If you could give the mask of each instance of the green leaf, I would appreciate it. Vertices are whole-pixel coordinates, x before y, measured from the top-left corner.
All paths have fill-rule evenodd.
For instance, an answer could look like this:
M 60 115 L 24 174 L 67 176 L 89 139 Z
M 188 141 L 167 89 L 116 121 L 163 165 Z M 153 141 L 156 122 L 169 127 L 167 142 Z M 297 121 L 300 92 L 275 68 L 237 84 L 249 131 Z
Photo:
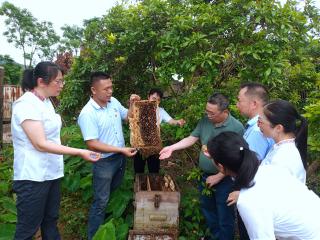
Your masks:
M 121 225 L 117 226 L 116 231 L 116 239 L 119 240 L 126 240 L 127 235 L 129 231 L 129 225 L 126 223 L 122 223 Z
M 2 181 L 4 182 L 0 182 L 0 193 L 4 194 L 8 192 L 9 187 L 9 183 Z
M 117 218 L 121 216 L 127 207 L 131 198 L 131 193 L 129 193 L 125 191 L 118 191 L 118 194 L 112 194 L 112 198 L 111 198 L 107 208 L 107 212 L 112 212 L 112 216 L 115 218 Z
M 88 188 L 86 187 L 91 187 L 92 181 L 92 174 L 90 174 L 86 176 L 82 178 L 81 177 L 80 184 L 80 188 L 83 189 Z
M 10 213 L 5 213 L 7 214 L 2 214 L 0 215 L 0 219 L 2 222 L 9 223 L 16 223 L 17 219 L 17 218 L 16 214 Z
M 265 73 L 265 76 L 268 77 L 269 76 L 271 72 L 271 68 L 268 68 Z
M 260 60 L 261 59 L 259 55 L 257 53 L 253 53 L 253 57 L 258 60 Z
M 0 222 L 0 240 L 5 240 L 12 239 L 14 238 L 15 230 L 15 224 L 1 224 Z
M 113 219 L 112 219 L 105 224 L 100 226 L 98 230 L 95 235 L 94 234 L 93 240 L 116 240 L 116 238 L 115 227 L 113 223 Z
M 75 175 L 74 174 L 70 180 L 70 186 L 69 184 L 68 189 L 72 192 L 74 192 L 78 190 L 80 186 L 80 174 L 78 171 Z
M 2 207 L 7 211 L 11 213 L 16 215 L 17 213 L 16 209 L 15 202 L 12 198 L 5 197 L 1 197 L 3 198 L 0 198 L 0 202 L 2 203 Z

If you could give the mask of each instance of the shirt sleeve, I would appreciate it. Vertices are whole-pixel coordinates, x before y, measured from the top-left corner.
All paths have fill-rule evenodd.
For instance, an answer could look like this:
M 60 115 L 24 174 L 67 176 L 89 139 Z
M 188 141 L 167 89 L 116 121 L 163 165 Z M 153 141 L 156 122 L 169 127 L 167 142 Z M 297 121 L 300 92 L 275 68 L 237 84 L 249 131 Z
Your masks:
M 167 122 L 165 123 L 169 122 L 172 118 L 165 110 L 166 109 L 160 108 L 159 107 L 160 115 L 161 123 L 163 122 Z
M 192 131 L 191 136 L 195 137 L 200 138 L 201 133 L 201 129 L 202 123 L 203 120 L 201 119 L 198 123 L 195 129 Z
M 127 118 L 128 110 L 128 109 L 123 106 L 118 100 L 114 98 L 114 99 L 116 102 L 118 110 L 120 114 L 122 120 L 126 119 Z
M 88 113 L 81 113 L 78 119 L 78 124 L 80 127 L 83 137 L 83 138 L 86 142 L 88 140 L 99 139 L 99 130 L 98 125 L 96 121 L 93 116 L 95 115 Z
M 24 121 L 26 120 L 30 120 L 41 121 L 42 119 L 42 113 L 34 106 L 29 102 L 22 102 L 22 101 L 14 104 L 13 109 L 13 118 L 16 119 L 17 123 L 20 124 Z
M 266 208 L 266 206 L 262 206 L 263 204 L 259 202 L 255 201 L 256 202 L 248 201 L 238 202 L 237 207 L 240 215 L 244 223 L 250 239 L 257 240 L 276 239 L 274 233 L 273 221 L 271 211 Z

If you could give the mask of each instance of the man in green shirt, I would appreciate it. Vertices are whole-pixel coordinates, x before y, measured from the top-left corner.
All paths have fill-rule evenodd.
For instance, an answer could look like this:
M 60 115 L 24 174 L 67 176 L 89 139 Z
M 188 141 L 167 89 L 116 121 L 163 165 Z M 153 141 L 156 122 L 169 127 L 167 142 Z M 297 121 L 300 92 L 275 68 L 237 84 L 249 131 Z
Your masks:
M 199 166 L 203 171 L 202 181 L 199 184 L 199 188 L 200 194 L 206 183 L 210 187 L 214 187 L 214 191 L 210 196 L 200 195 L 200 204 L 202 212 L 206 220 L 206 224 L 210 230 L 212 239 L 227 240 L 234 240 L 234 223 L 235 221 L 234 210 L 232 206 L 227 206 L 226 201 L 230 192 L 232 191 L 233 182 L 231 178 L 220 173 L 211 159 L 207 158 L 203 151 L 200 151 Z M 207 145 L 208 140 L 218 135 L 220 132 L 231 131 L 238 133 L 241 137 L 243 135 L 244 129 L 243 125 L 231 115 L 228 109 L 229 105 L 229 101 L 227 97 L 220 93 L 214 93 L 208 100 L 206 107 L 206 114 L 198 123 L 191 135 L 172 145 L 163 148 L 160 152 L 160 159 L 165 159 L 170 157 L 173 151 L 184 149 L 193 145 L 199 140 L 203 147 Z

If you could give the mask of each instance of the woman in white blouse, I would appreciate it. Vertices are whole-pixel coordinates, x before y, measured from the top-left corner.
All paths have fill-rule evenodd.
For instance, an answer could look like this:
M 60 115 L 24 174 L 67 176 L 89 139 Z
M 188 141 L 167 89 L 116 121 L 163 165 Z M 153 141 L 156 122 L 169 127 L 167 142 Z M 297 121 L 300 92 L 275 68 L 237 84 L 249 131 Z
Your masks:
M 258 125 L 265 136 L 274 139 L 275 143 L 261 164 L 272 164 L 277 165 L 287 170 L 304 184 L 306 183 L 307 155 L 307 123 L 305 118 L 301 116 L 290 102 L 283 100 L 276 100 L 266 105 L 263 110 L 263 114 L 261 114 L 258 121 Z
M 61 118 L 55 111 L 49 99 L 52 96 L 58 96 L 62 89 L 64 84 L 62 72 L 56 64 L 49 62 L 40 62 L 34 69 L 26 70 L 23 75 L 22 88 L 25 93 L 17 100 L 13 103 L 12 119 L 11 123 L 14 152 L 14 168 L 13 189 L 17 195 L 16 205 L 17 209 L 17 221 L 15 239 L 31 239 L 39 228 L 41 229 L 42 239 L 60 239 L 57 224 L 60 201 L 60 180 L 63 176 L 63 154 L 77 155 L 89 161 L 96 161 L 100 159 L 100 154 L 86 150 L 73 148 L 61 145 L 60 138 Z
M 319 219 L 320 209 L 320 200 L 318 196 L 311 191 L 295 177 L 287 171 L 283 171 L 283 168 L 273 164 L 267 165 L 261 165 L 254 152 L 252 152 L 243 137 L 231 132 L 223 132 L 208 142 L 208 151 L 220 171 L 224 174 L 234 177 L 235 181 L 235 188 L 240 190 L 237 207 L 247 230 L 250 239 L 261 240 L 287 239 L 304 240 L 320 240 L 320 223 Z

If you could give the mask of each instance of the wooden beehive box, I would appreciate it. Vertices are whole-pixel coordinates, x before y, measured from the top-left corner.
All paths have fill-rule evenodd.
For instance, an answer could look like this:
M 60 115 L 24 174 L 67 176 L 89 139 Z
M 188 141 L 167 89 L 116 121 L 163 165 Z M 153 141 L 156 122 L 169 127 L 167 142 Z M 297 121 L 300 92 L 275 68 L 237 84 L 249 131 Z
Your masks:
M 179 224 L 179 216 L 180 194 L 178 186 L 172 178 L 168 175 L 164 176 L 157 174 L 136 174 L 134 189 L 135 191 L 135 199 L 134 206 L 135 204 L 134 221 L 134 230 L 178 230 Z M 170 177 L 169 181 L 166 180 Z
M 178 239 L 178 232 L 175 230 L 166 230 L 168 231 L 162 230 L 149 230 L 144 231 L 138 230 L 130 230 L 128 240 L 174 240 Z
M 132 108 L 132 115 L 129 119 L 130 133 L 130 143 L 132 147 L 139 149 L 143 156 L 147 156 L 159 153 L 162 147 L 161 139 L 160 134 L 160 127 L 158 123 L 158 113 L 157 109 L 158 107 L 156 101 L 141 100 L 143 101 L 134 101 Z

